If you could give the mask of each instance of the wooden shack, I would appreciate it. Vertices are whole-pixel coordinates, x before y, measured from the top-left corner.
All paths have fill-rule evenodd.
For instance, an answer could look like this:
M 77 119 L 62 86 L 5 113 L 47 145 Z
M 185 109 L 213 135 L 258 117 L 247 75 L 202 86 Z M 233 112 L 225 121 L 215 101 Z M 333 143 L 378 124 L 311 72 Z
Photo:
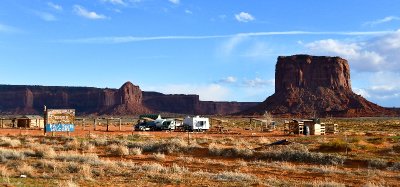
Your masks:
M 44 128 L 44 120 L 42 116 L 36 115 L 25 115 L 18 118 L 16 118 L 17 126 L 17 127 L 28 128 Z
M 291 122 L 287 121 L 285 123 L 285 131 L 287 134 L 291 134 L 291 133 L 295 134 L 314 135 L 325 135 L 326 133 L 326 125 L 328 125 L 329 131 L 335 131 L 329 129 L 337 129 L 337 123 L 336 126 L 328 124 L 320 123 L 320 119 L 312 119 L 298 120 L 294 120 L 294 118 Z

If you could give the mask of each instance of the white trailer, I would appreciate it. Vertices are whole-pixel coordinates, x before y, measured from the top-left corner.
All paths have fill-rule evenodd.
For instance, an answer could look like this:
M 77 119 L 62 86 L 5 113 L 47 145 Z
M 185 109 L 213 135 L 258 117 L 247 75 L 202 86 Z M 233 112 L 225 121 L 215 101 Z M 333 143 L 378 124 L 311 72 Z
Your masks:
M 202 117 L 198 116 L 193 117 L 187 116 L 183 121 L 183 127 L 185 130 L 192 131 L 205 131 L 209 129 L 210 127 L 210 125 L 209 118 Z

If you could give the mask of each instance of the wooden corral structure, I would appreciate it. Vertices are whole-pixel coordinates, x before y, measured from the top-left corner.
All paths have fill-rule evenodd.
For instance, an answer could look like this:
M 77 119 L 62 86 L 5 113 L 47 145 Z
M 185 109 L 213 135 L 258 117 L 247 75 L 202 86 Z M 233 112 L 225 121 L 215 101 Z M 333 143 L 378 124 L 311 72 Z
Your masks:
M 119 126 L 119 131 L 121 131 L 122 127 L 122 119 L 120 118 L 115 118 L 112 117 L 108 118 L 100 118 L 94 119 L 94 130 L 96 130 L 96 126 L 99 125 L 101 125 L 101 121 L 102 122 L 106 121 L 106 127 L 107 127 L 106 131 L 109 131 L 109 126 L 110 124 L 114 124 L 115 126 L 115 122 L 117 122 Z
M 275 130 L 276 128 L 276 122 L 271 120 L 265 119 L 261 119 L 251 118 L 250 121 L 250 129 L 257 129 L 257 127 L 260 127 L 261 131 L 266 132 L 271 132 Z
M 17 124 L 17 127 L 28 128 L 44 128 L 44 118 L 42 116 L 36 115 L 26 115 L 19 117 L 15 119 Z
M 338 126 L 339 125 L 330 123 L 328 124 L 322 123 L 321 124 L 319 119 L 308 119 L 304 120 L 293 120 L 289 122 L 287 120 L 285 123 L 285 127 L 284 132 L 287 134 L 291 134 L 291 133 L 295 134 L 314 135 L 337 134 L 338 130 Z

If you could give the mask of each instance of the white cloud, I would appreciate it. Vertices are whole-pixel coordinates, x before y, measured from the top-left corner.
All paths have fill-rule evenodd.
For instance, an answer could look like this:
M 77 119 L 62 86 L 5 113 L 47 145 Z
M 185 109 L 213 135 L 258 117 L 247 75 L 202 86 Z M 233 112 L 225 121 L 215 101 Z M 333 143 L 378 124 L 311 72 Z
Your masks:
M 48 2 L 47 5 L 52 8 L 56 10 L 61 11 L 63 10 L 63 7 L 61 5 L 55 4 L 51 2 Z
M 351 68 L 357 71 L 364 72 L 391 71 L 395 71 L 400 70 L 400 61 L 397 59 L 400 59 L 400 30 L 395 32 L 374 38 L 361 41 L 354 41 L 350 42 L 330 39 L 316 41 L 309 43 L 303 45 L 308 49 L 308 53 L 331 56 L 340 56 L 348 60 Z
M 180 3 L 180 0 L 167 0 L 170 2 L 177 5 Z
M 193 14 L 193 12 L 187 9 L 185 9 L 185 13 L 188 14 Z
M 218 82 L 223 83 L 235 83 L 237 80 L 237 78 L 232 76 L 227 76 L 229 77 L 226 77 L 218 81 Z
M 257 77 L 257 78 L 250 80 L 245 80 L 243 83 L 244 86 L 251 87 L 259 87 L 270 86 L 274 86 L 274 81 L 275 83 L 274 79 L 270 80 L 265 80 Z
M 42 20 L 47 21 L 56 21 L 57 19 L 54 15 L 46 12 L 35 11 L 35 14 L 41 18 Z
M 110 3 L 116 5 L 120 5 L 125 6 L 128 4 L 123 0 L 102 0 L 103 2 Z
M 247 22 L 255 20 L 255 18 L 250 14 L 246 12 L 240 12 L 240 13 L 235 15 L 235 19 L 240 22 Z
M 103 19 L 107 18 L 106 16 L 99 14 L 98 14 L 95 12 L 86 10 L 85 8 L 79 5 L 74 5 L 73 9 L 76 14 L 85 18 L 90 19 Z
M 363 25 L 372 26 L 378 25 L 379 24 L 385 23 L 393 21 L 399 21 L 400 19 L 400 17 L 394 16 L 387 16 L 387 17 L 380 19 L 364 23 Z
M 161 91 L 162 93 L 169 94 L 195 94 L 199 95 L 200 99 L 200 100 L 207 101 L 224 101 L 229 96 L 230 92 L 228 88 L 218 84 L 202 84 L 198 85 L 192 84 L 172 84 L 168 85 L 164 85 L 154 89 Z

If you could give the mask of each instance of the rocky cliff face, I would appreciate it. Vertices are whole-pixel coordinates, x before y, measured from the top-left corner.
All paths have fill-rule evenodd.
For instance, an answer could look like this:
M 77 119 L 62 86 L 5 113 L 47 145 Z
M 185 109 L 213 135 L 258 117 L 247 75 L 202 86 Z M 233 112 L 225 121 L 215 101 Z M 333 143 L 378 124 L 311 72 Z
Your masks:
M 142 105 L 142 91 L 136 86 L 129 82 L 127 82 L 119 89 L 103 89 L 87 87 L 69 87 L 47 86 L 30 86 L 8 85 L 0 85 L 0 112 L 4 114 L 38 114 L 42 113 L 44 104 L 49 108 L 74 108 L 79 112 L 85 114 L 135 114 L 149 111 L 146 107 Z
M 199 95 L 181 95 L 183 94 L 167 95 L 156 92 L 142 92 L 139 86 L 134 85 L 130 82 L 127 82 L 118 89 L 104 89 L 88 87 L 70 87 L 48 86 L 36 86 L 0 85 L 0 114 L 42 114 L 44 104 L 49 108 L 75 108 L 78 114 L 94 114 L 123 115 L 140 114 L 154 112 L 163 112 L 183 114 L 202 115 L 226 114 L 235 113 L 253 106 L 259 103 L 225 102 L 199 101 Z
M 368 101 L 359 95 L 352 92 L 350 81 L 350 69 L 347 60 L 337 57 L 314 56 L 306 55 L 296 55 L 292 56 L 280 56 L 276 65 L 275 80 L 275 93 L 269 97 L 262 103 L 257 106 L 243 112 L 241 114 L 261 114 L 268 111 L 276 115 L 311 116 L 315 115 L 322 116 L 332 115 L 333 116 L 345 116 L 349 117 L 356 116 L 369 116 L 390 115 L 391 112 L 375 104 Z

